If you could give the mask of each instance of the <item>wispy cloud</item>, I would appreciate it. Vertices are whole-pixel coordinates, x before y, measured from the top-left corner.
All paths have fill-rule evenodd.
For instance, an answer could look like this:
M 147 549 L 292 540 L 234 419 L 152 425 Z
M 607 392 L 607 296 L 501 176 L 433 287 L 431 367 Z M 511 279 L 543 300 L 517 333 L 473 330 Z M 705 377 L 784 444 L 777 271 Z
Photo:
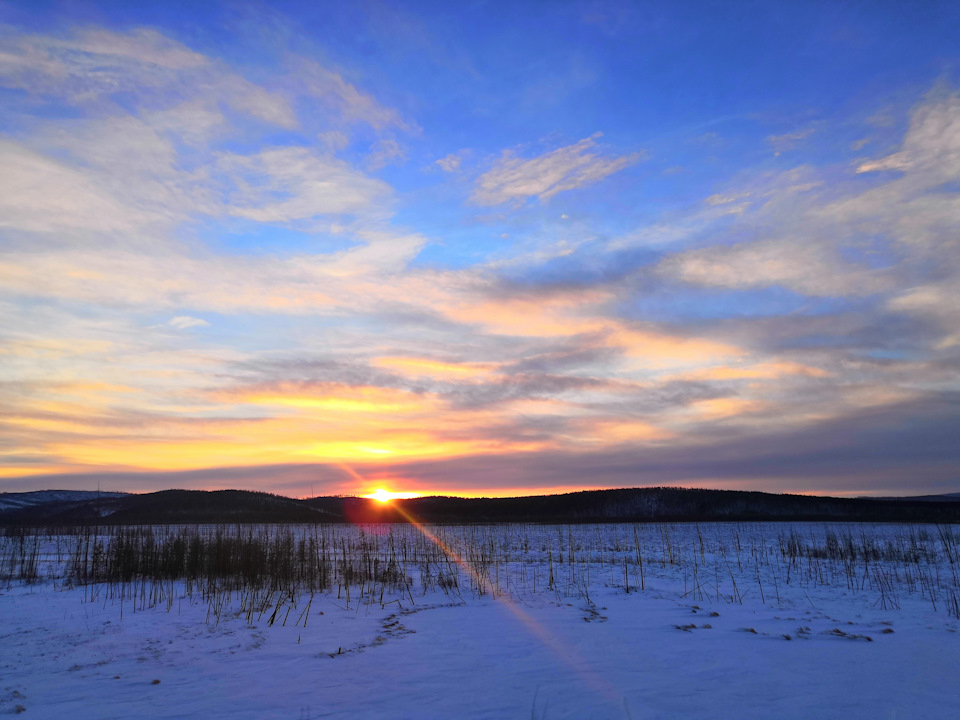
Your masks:
M 291 58 L 289 62 L 293 71 L 291 80 L 300 92 L 317 97 L 332 107 L 346 123 L 362 122 L 378 130 L 393 128 L 406 132 L 417 132 L 419 128 L 401 117 L 397 111 L 381 104 L 369 94 L 360 90 L 354 85 L 346 81 L 340 73 L 325 67 L 314 61 L 303 58 Z
M 783 153 L 794 149 L 804 140 L 811 136 L 815 132 L 815 128 L 805 128 L 803 129 L 779 135 L 772 135 L 767 137 L 767 141 L 778 156 Z
M 19 35 L 8 28 L 9 51 L 0 56 L 0 83 L 5 86 L 62 97 L 73 104 L 111 106 L 116 95 L 125 91 L 145 98 L 160 91 L 182 98 L 199 97 L 214 101 L 221 100 L 235 109 L 270 123 L 290 128 L 299 124 L 287 98 L 250 82 L 221 64 L 154 30 L 139 29 L 124 33 L 88 27 L 63 36 L 35 35 Z
M 5 169 L 0 180 L 0 226 L 33 232 L 54 232 L 68 230 L 85 230 L 105 232 L 129 231 L 149 220 L 149 214 L 139 209 L 126 207 L 108 191 L 91 183 L 87 174 L 65 163 L 32 151 L 16 143 L 0 141 L 0 159 Z
M 863 162 L 857 167 L 856 172 L 861 173 L 873 172 L 889 170 L 903 170 L 910 167 L 910 161 L 907 153 L 901 152 L 876 160 Z
M 593 151 L 603 133 L 597 133 L 574 144 L 556 149 L 534 158 L 526 159 L 517 156 L 511 151 L 506 151 L 491 169 L 478 178 L 473 195 L 473 201 L 480 205 L 492 206 L 515 200 L 525 200 L 531 197 L 546 200 L 561 192 L 572 190 L 597 182 L 642 160 L 642 153 L 634 153 L 619 157 L 603 155 Z
M 381 212 L 391 191 L 386 184 L 363 174 L 342 161 L 326 156 L 317 155 L 302 147 L 270 148 L 255 155 L 223 155 L 217 164 L 217 169 L 227 186 L 225 204 L 231 214 L 260 222 L 282 223 L 313 218 L 324 215 L 353 214 L 376 207 Z
M 845 262 L 835 248 L 810 241 L 803 237 L 740 244 L 729 247 L 714 247 L 691 251 L 671 256 L 660 265 L 661 271 L 688 283 L 737 289 L 780 286 L 808 295 L 821 296 L 872 294 L 891 287 L 889 273 L 856 266 Z
M 170 319 L 166 324 L 178 330 L 184 330 L 199 327 L 206 327 L 210 325 L 210 323 L 202 319 L 189 316 L 177 316 Z

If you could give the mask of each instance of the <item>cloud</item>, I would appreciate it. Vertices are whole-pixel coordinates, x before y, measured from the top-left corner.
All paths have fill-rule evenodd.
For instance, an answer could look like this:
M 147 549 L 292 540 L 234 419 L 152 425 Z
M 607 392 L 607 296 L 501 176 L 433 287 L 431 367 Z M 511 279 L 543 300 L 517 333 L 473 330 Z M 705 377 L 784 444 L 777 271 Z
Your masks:
M 171 229 L 207 217 L 237 217 L 261 223 L 296 224 L 302 230 L 333 229 L 329 220 L 318 226 L 318 219 L 325 216 L 363 216 L 368 223 L 382 223 L 390 216 L 390 187 L 344 162 L 306 147 L 275 147 L 239 153 L 216 152 L 217 143 L 252 131 L 236 127 L 237 112 L 289 130 L 300 126 L 292 102 L 295 91 L 334 100 L 332 124 L 366 122 L 377 128 L 416 129 L 387 108 L 317 63 L 291 61 L 289 72 L 302 72 L 302 77 L 289 75 L 267 87 L 250 82 L 221 61 L 213 60 L 153 30 L 114 32 L 90 27 L 59 36 L 21 34 L 6 28 L 7 51 L 0 55 L 0 85 L 23 89 L 37 102 L 55 109 L 51 119 L 39 120 L 32 116 L 15 139 L 0 141 L 0 159 L 7 170 L 0 179 L 0 226 L 23 233 L 47 232 L 46 242 L 102 245 L 106 239 L 120 245 L 176 246 Z M 394 138 L 378 138 L 370 162 L 374 168 L 402 158 L 404 151 Z M 350 139 L 341 129 L 329 129 L 337 136 L 333 147 L 342 149 Z M 58 117 L 64 107 L 72 108 L 66 117 Z
M 854 298 L 874 295 L 903 294 L 904 289 L 916 286 L 935 262 L 938 276 L 960 277 L 960 267 L 949 259 L 956 256 L 957 240 L 952 230 L 960 220 L 960 202 L 948 184 L 960 179 L 960 99 L 954 94 L 940 92 L 928 96 L 913 109 L 910 124 L 900 148 L 877 159 L 857 162 L 856 176 L 884 170 L 899 170 L 896 176 L 874 180 L 867 185 L 848 174 L 845 180 L 836 171 L 799 168 L 777 177 L 760 178 L 744 187 L 734 187 L 719 195 L 723 199 L 749 193 L 752 201 L 729 230 L 721 229 L 706 246 L 669 255 L 658 265 L 658 271 L 670 278 L 699 286 L 739 290 L 783 287 L 810 297 Z M 903 310 L 908 306 L 894 301 L 885 308 Z M 922 315 L 937 320 L 929 303 Z M 885 298 L 879 298 L 876 312 L 883 312 Z M 910 311 L 920 316 L 919 305 Z M 758 239 L 743 241 L 744 234 Z
M 184 330 L 197 327 L 205 327 L 210 325 L 210 323 L 202 319 L 189 316 L 176 316 L 167 322 L 166 324 L 178 330 Z
M 780 286 L 808 295 L 819 296 L 869 295 L 888 288 L 891 282 L 884 272 L 855 266 L 844 262 L 839 254 L 831 247 L 806 241 L 803 237 L 794 239 L 773 240 L 705 248 L 671 255 L 658 266 L 660 272 L 688 283 L 698 285 L 740 289 Z
M 83 173 L 88 184 L 108 192 L 131 210 L 138 209 L 156 218 L 187 215 L 203 207 L 203 195 L 196 178 L 178 167 L 178 153 L 170 136 L 141 119 L 130 116 L 111 116 L 106 118 L 65 123 L 56 131 L 47 127 L 33 139 L 33 143 L 50 155 L 63 157 L 72 167 Z M 163 118 L 169 127 L 173 117 Z
M 910 167 L 911 163 L 907 152 L 900 152 L 878 160 L 864 162 L 857 167 L 856 172 L 861 173 L 873 172 L 891 170 L 903 170 Z
M 944 283 L 932 284 L 912 288 L 890 299 L 888 306 L 891 310 L 921 317 L 931 317 L 937 322 L 943 333 L 943 338 L 936 344 L 937 349 L 951 348 L 960 345 L 960 296 L 957 292 L 956 287 L 958 277 L 954 276 Z
M 22 89 L 35 94 L 56 95 L 75 105 L 83 106 L 98 105 L 110 107 L 119 92 L 155 102 L 157 95 L 163 93 L 180 101 L 191 99 L 220 100 L 234 109 L 286 128 L 296 127 L 298 123 L 291 104 L 286 97 L 251 83 L 225 66 L 153 30 L 137 29 L 123 33 L 88 27 L 64 36 L 22 35 L 8 29 L 9 51 L 0 55 L 0 85 Z
M 282 258 L 220 257 L 204 254 L 191 255 L 161 248 L 151 253 L 82 251 L 38 255 L 32 253 L 8 254 L 0 264 L 0 276 L 6 295 L 55 298 L 116 307 L 188 309 L 235 313 L 239 312 L 300 314 L 318 313 L 335 308 L 342 302 L 330 295 L 332 259 L 327 256 Z M 339 259 L 347 267 L 353 256 L 348 251 Z
M 141 116 L 145 123 L 158 132 L 175 136 L 182 142 L 193 147 L 201 148 L 228 130 L 228 124 L 222 112 L 207 100 L 197 98 L 177 104 L 165 109 L 143 112 Z
M 206 58 L 152 30 L 138 30 L 125 34 L 94 28 L 79 30 L 66 37 L 19 34 L 11 28 L 5 28 L 7 51 L 0 55 L 0 80 L 5 86 L 44 92 L 61 92 L 78 101 L 90 100 L 105 92 L 161 85 L 169 82 L 179 71 L 192 70 L 209 65 Z
M 705 201 L 707 204 L 712 206 L 725 205 L 735 202 L 740 199 L 749 196 L 749 193 L 743 193 L 741 194 L 731 194 L 733 195 L 715 194 L 707 197 Z
M 203 56 L 190 50 L 181 44 L 151 29 L 136 29 L 126 34 L 118 33 L 98 28 L 91 28 L 80 31 L 71 39 L 49 41 L 46 45 L 52 49 L 62 49 L 96 56 L 113 57 L 130 60 L 174 70 L 180 70 L 199 67 L 207 64 L 208 60 Z
M 350 136 L 345 132 L 334 130 L 323 132 L 318 134 L 318 142 L 332 153 L 336 153 L 345 149 L 350 145 Z
M 237 75 L 228 75 L 211 79 L 208 86 L 214 93 L 222 93 L 225 102 L 234 109 L 273 125 L 288 129 L 298 128 L 300 124 L 290 101 L 280 93 L 272 92 Z
M 562 147 L 535 158 L 525 159 L 517 157 L 510 151 L 506 151 L 490 170 L 478 178 L 472 198 L 478 205 L 493 206 L 513 200 L 524 200 L 534 196 L 544 202 L 560 192 L 571 190 L 597 182 L 641 160 L 642 152 L 619 157 L 602 156 L 592 151 L 602 132 L 571 145 Z
M 581 448 L 550 451 L 468 455 L 449 458 L 403 460 L 388 463 L 350 462 L 350 469 L 362 477 L 400 477 L 411 485 L 429 492 L 517 493 L 572 491 L 587 488 L 671 485 L 791 492 L 803 491 L 830 494 L 917 494 L 958 491 L 955 468 L 960 460 L 953 430 L 960 420 L 955 396 L 897 404 L 881 410 L 871 409 L 798 430 L 773 427 L 742 438 L 712 437 L 698 443 L 623 444 L 596 450 Z M 29 490 L 39 486 L 87 489 L 100 480 L 106 490 L 151 490 L 164 487 L 213 488 L 237 487 L 305 495 L 312 486 L 315 493 L 357 492 L 357 481 L 336 464 L 319 462 L 243 465 L 231 464 L 191 470 L 142 472 L 131 469 L 108 472 L 76 468 L 1 481 L 8 491 Z
M 322 66 L 317 62 L 303 58 L 291 58 L 290 62 L 295 86 L 299 92 L 317 97 L 335 109 L 347 123 L 364 123 L 379 131 L 393 128 L 406 132 L 418 132 L 419 128 L 414 124 L 404 120 L 396 110 L 383 106 L 372 97 L 344 79 L 341 74 Z
M 578 450 L 416 461 L 383 469 L 398 476 L 416 478 L 427 487 L 445 488 L 451 477 L 456 477 L 460 487 L 481 490 L 492 488 L 541 488 L 624 487 L 671 484 L 788 492 L 801 490 L 834 493 L 920 494 L 926 492 L 957 491 L 956 465 L 960 457 L 950 429 L 958 420 L 956 397 L 895 404 L 881 410 L 871 409 L 800 429 L 784 429 L 768 423 L 766 429 L 737 438 L 725 436 L 703 438 L 699 443 L 674 442 L 631 447 L 630 443 L 596 452 Z
M 330 276 L 343 278 L 362 276 L 371 282 L 382 281 L 385 274 L 391 274 L 405 269 L 407 264 L 416 257 L 427 242 L 426 236 L 416 233 L 403 234 L 389 231 L 361 230 L 355 236 L 365 244 L 334 255 L 325 268 L 325 273 Z M 385 298 L 396 288 L 391 284 L 387 284 L 378 290 L 364 287 L 364 291 L 370 292 L 371 297 Z
M 59 245 L 103 246 L 106 236 L 125 247 L 148 246 L 154 251 L 177 243 L 158 239 L 174 227 L 198 217 L 234 216 L 261 223 L 294 224 L 306 230 L 331 227 L 331 216 L 361 217 L 368 222 L 384 222 L 391 214 L 392 190 L 386 183 L 370 177 L 340 160 L 299 147 L 271 148 L 252 155 L 221 154 L 205 168 L 184 170 L 173 144 L 163 133 L 134 117 L 115 117 L 102 120 L 77 123 L 70 134 L 53 134 L 32 140 L 43 152 L 0 139 L 0 159 L 7 171 L 0 178 L 0 227 L 30 233 L 45 232 Z
M 777 156 L 785 152 L 795 149 L 799 143 L 809 137 L 815 132 L 815 128 L 806 128 L 804 129 L 780 135 L 772 135 L 767 137 L 767 141 L 774 150 Z
M 383 368 L 402 375 L 417 378 L 450 378 L 469 381 L 473 379 L 488 377 L 494 371 L 491 364 L 471 362 L 465 363 L 452 363 L 430 358 L 414 357 L 397 357 L 386 356 L 375 358 L 372 363 L 376 367 Z
M 960 94 L 948 94 L 934 97 L 914 108 L 901 153 L 896 153 L 880 162 L 892 163 L 899 167 L 915 167 L 914 175 L 927 187 L 960 177 Z
M 893 109 L 888 107 L 880 110 L 865 119 L 865 123 L 870 126 L 883 128 L 892 127 L 896 121 L 894 114 Z
M 231 214 L 259 222 L 280 223 L 311 219 L 322 215 L 355 214 L 367 211 L 381 215 L 391 193 L 390 187 L 381 181 L 366 176 L 344 162 L 328 156 L 315 155 L 303 147 L 271 148 L 250 156 L 229 154 L 220 157 L 216 167 L 226 184 L 226 205 Z
M 0 175 L 0 226 L 32 232 L 49 232 L 83 230 L 106 232 L 129 231 L 150 220 L 150 214 L 122 205 L 109 191 L 90 182 L 88 175 L 80 170 L 14 143 L 0 140 L 0 163 L 5 169 Z
M 0 475 L 59 469 L 65 478 L 117 471 L 141 488 L 152 482 L 271 483 L 270 466 L 284 488 L 321 475 L 340 491 L 344 473 L 322 459 L 355 463 L 363 473 L 402 473 L 436 486 L 462 470 L 464 484 L 488 488 L 495 473 L 523 487 L 577 487 L 585 477 L 617 485 L 656 482 L 768 484 L 766 489 L 863 483 L 870 471 L 891 487 L 910 464 L 883 444 L 896 437 L 897 414 L 935 434 L 904 437 L 948 463 L 950 455 L 936 422 L 955 419 L 947 401 L 956 376 L 958 258 L 960 105 L 952 94 L 931 94 L 916 105 L 900 146 L 885 144 L 852 165 L 845 146 L 830 165 L 809 131 L 770 139 L 775 148 L 818 151 L 814 162 L 777 173 L 743 167 L 651 219 L 646 210 L 597 221 L 590 209 L 519 213 L 492 211 L 495 237 L 528 238 L 492 255 L 473 219 L 422 214 L 464 188 L 460 182 L 438 182 L 436 193 L 398 168 L 387 175 L 425 190 L 415 198 L 368 173 L 408 151 L 418 169 L 431 159 L 443 172 L 463 172 L 466 151 L 440 157 L 427 138 L 405 145 L 400 134 L 419 132 L 415 123 L 349 80 L 359 75 L 286 55 L 254 77 L 152 31 L 7 37 L 0 75 L 12 88 L 11 129 L 0 143 L 0 357 L 4 371 Z M 521 203 L 596 183 L 640 160 L 602 146 L 598 135 L 531 157 L 529 151 L 505 152 L 474 182 L 473 203 L 487 206 Z M 424 252 L 431 242 L 447 244 L 448 266 Z M 205 326 L 207 313 L 217 313 L 216 332 L 188 332 Z M 932 460 L 921 467 L 941 482 L 946 472 Z M 886 451 L 890 467 L 870 458 Z M 200 465 L 210 473 L 177 474 Z
M 808 366 L 792 361 L 768 361 L 759 363 L 749 363 L 737 365 L 723 365 L 705 368 L 672 376 L 675 379 L 680 379 L 689 381 L 777 379 L 790 375 L 802 375 L 814 377 L 827 377 L 830 373 L 818 368 Z
M 459 152 L 446 155 L 446 156 L 435 161 L 435 163 L 439 168 L 445 172 L 452 173 L 458 172 L 460 170 L 465 150 Z
M 949 256 L 948 248 L 956 246 L 956 234 L 951 230 L 960 220 L 960 205 L 956 192 L 945 186 L 960 179 L 960 95 L 939 93 L 925 99 L 914 108 L 906 135 L 899 150 L 876 160 L 862 162 L 857 173 L 885 170 L 899 170 L 902 174 L 865 191 L 838 198 L 811 213 L 811 218 L 820 223 L 827 222 L 855 228 L 862 233 L 872 232 L 887 236 L 909 248 L 916 262 L 926 253 L 935 252 L 944 257 Z
M 407 154 L 405 149 L 395 140 L 388 138 L 380 141 L 366 160 L 366 166 L 369 170 L 374 171 L 382 168 L 387 165 L 397 163 L 401 163 L 406 160 Z
M 339 125 L 366 124 L 378 131 L 419 132 L 419 127 L 343 78 L 341 74 L 307 58 L 288 54 L 284 75 L 273 79 L 269 87 L 252 82 L 222 62 L 197 52 L 155 30 L 140 28 L 125 33 L 90 27 L 61 35 L 27 35 L 5 27 L 5 52 L 0 53 L 0 86 L 17 88 L 84 107 L 117 108 L 113 98 L 124 92 L 155 111 L 158 100 L 173 103 L 202 104 L 207 111 L 216 111 L 218 104 L 278 127 L 295 130 L 301 124 L 294 107 L 293 98 L 316 98 L 329 112 L 328 119 Z

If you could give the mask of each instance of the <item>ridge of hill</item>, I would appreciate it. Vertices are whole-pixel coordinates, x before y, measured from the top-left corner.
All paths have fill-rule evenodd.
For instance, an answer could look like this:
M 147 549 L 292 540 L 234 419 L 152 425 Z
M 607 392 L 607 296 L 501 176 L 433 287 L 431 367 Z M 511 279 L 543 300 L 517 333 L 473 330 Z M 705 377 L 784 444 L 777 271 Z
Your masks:
M 740 521 L 960 522 L 960 494 L 915 498 L 843 498 L 776 494 L 748 491 L 693 489 L 659 487 L 585 491 L 556 495 L 503 498 L 468 498 L 432 496 L 383 503 L 356 497 L 317 497 L 300 500 L 262 492 L 239 490 L 167 490 L 144 494 L 102 493 L 74 491 L 47 491 L 0 494 L 0 525 L 119 525 L 217 523 L 252 523 L 407 522 L 409 517 L 421 522 L 444 524 L 526 522 L 531 523 L 579 523 L 668 521 L 681 522 Z

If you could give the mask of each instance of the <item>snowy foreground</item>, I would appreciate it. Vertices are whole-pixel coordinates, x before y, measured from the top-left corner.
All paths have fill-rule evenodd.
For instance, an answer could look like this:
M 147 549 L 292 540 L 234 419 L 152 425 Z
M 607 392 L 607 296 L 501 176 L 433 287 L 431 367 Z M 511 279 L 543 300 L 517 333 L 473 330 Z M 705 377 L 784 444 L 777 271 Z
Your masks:
M 337 528 L 330 540 L 348 537 L 386 558 L 397 557 L 405 572 L 399 585 L 353 587 L 349 601 L 341 581 L 319 594 L 271 598 L 256 613 L 250 610 L 250 596 L 239 592 L 206 596 L 181 581 L 157 584 L 78 583 L 68 577 L 73 537 L 33 539 L 40 551 L 39 579 L 25 583 L 11 577 L 0 585 L 0 712 L 38 718 L 288 718 L 548 718 L 960 718 L 960 624 L 950 605 L 956 585 L 955 529 L 873 526 L 737 525 L 618 526 L 450 528 Z M 450 562 L 431 567 L 425 554 L 416 554 L 420 541 L 442 545 Z M 23 541 L 0 539 L 7 577 Z M 401 558 L 397 549 L 401 534 L 411 543 Z M 345 553 L 360 546 L 341 541 Z M 448 581 L 435 583 L 444 566 Z

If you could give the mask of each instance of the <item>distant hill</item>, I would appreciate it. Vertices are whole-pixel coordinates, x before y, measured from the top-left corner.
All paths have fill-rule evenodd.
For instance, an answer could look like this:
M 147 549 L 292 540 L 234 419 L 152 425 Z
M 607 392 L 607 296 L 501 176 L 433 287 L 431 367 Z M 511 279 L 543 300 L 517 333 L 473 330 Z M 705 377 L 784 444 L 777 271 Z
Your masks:
M 905 500 L 931 502 L 940 502 L 951 501 L 960 502 L 960 493 L 947 493 L 943 494 L 931 495 L 900 497 L 888 497 L 874 498 L 887 501 L 901 501 Z
M 434 523 L 486 523 L 509 522 L 561 523 L 663 521 L 846 521 L 869 522 L 960 522 L 960 504 L 956 498 L 942 500 L 882 500 L 772 494 L 757 492 L 670 488 L 636 488 L 632 489 L 597 490 L 546 496 L 472 499 L 448 497 L 428 497 L 399 501 L 386 505 L 346 498 L 317 498 L 303 501 L 330 513 L 381 522 L 403 521 L 403 515 L 393 505 L 420 521 Z
M 46 525 L 69 524 L 180 524 L 203 523 L 308 523 L 324 521 L 323 513 L 296 500 L 261 492 L 233 490 L 209 491 L 167 490 L 148 494 L 98 493 L 71 493 L 67 491 L 44 491 L 40 493 L 0 494 L 0 524 L 31 524 Z M 17 504 L 17 495 L 47 496 L 30 498 L 30 502 Z
M 210 491 L 169 490 L 145 494 L 103 493 L 53 490 L 30 493 L 0 493 L 0 525 L 37 525 L 257 523 L 406 522 L 408 517 L 431 523 L 497 523 L 506 522 L 563 523 L 671 521 L 813 521 L 894 522 L 960 522 L 960 494 L 905 499 L 838 498 L 737 491 L 666 488 L 637 488 L 589 491 L 547 496 L 472 499 L 451 497 L 423 497 L 384 504 L 356 497 L 320 497 L 298 500 L 261 492 L 234 490 Z
M 86 512 L 96 514 L 101 507 L 109 508 L 111 502 L 118 498 L 128 497 L 129 493 L 67 490 L 44 490 L 18 493 L 0 493 L 0 523 L 4 517 L 30 517 L 35 515 L 42 517 L 51 512 L 58 512 L 62 510 L 75 509 L 82 513 L 81 508 L 88 508 Z
M 129 493 L 68 490 L 44 490 L 37 491 L 14 493 L 0 493 L 0 513 L 6 510 L 56 502 L 78 502 L 98 498 L 111 498 L 125 496 Z

